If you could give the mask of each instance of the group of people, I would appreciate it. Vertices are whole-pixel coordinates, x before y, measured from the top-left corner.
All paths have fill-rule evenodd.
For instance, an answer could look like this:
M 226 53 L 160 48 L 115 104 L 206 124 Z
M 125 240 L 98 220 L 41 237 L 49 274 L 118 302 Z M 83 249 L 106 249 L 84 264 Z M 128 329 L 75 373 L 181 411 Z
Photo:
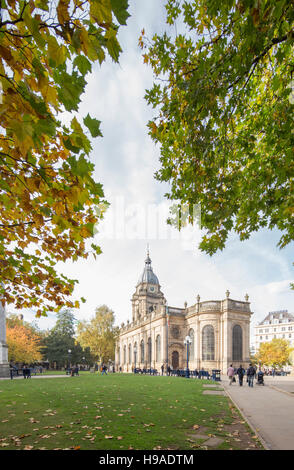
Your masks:
M 154 369 L 150 368 L 152 369 L 142 368 L 144 369 L 138 368 L 134 368 L 133 367 L 132 372 L 139 374 L 144 374 L 157 375 L 157 369 Z
M 229 379 L 229 385 L 233 385 L 231 384 L 236 381 L 235 375 L 239 376 L 238 377 L 239 385 L 243 387 L 243 381 L 245 374 L 247 377 L 247 382 L 249 387 L 253 387 L 254 378 L 257 378 L 259 384 L 263 384 L 263 377 L 264 373 L 259 369 L 258 373 L 257 370 L 250 362 L 249 366 L 246 372 L 242 365 L 241 364 L 237 370 L 231 364 L 227 371 L 227 375 Z

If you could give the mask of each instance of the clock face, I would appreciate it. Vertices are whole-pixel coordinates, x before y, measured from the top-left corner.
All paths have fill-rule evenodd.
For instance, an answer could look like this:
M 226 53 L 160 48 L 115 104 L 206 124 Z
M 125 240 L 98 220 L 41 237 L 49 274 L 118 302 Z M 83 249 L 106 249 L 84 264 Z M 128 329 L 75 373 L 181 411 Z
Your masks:
M 152 292 L 156 291 L 155 290 L 155 288 L 153 287 L 149 287 L 149 291 Z

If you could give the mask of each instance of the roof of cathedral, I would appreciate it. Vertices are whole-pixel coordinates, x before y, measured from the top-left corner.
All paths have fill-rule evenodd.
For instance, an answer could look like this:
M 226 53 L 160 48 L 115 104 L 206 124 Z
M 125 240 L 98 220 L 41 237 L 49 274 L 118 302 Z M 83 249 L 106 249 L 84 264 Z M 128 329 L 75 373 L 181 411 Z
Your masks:
M 149 249 L 147 252 L 147 257 L 145 261 L 145 267 L 143 272 L 138 281 L 138 284 L 145 283 L 154 284 L 159 285 L 159 281 L 157 277 L 154 273 L 151 266 L 151 260 L 149 256 Z

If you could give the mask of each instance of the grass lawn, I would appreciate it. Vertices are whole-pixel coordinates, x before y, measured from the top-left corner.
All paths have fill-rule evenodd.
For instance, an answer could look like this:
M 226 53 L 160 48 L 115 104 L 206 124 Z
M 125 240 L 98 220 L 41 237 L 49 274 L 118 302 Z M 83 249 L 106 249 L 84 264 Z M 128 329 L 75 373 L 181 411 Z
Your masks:
M 0 448 L 9 450 L 24 449 L 30 450 L 45 449 L 117 450 L 140 449 L 146 450 L 157 449 L 184 450 L 207 449 L 261 449 L 260 444 L 240 416 L 227 397 L 220 395 L 203 395 L 204 386 L 211 381 L 174 377 L 122 374 L 113 374 L 103 375 L 84 372 L 79 377 L 40 378 L 9 380 L 0 381 Z

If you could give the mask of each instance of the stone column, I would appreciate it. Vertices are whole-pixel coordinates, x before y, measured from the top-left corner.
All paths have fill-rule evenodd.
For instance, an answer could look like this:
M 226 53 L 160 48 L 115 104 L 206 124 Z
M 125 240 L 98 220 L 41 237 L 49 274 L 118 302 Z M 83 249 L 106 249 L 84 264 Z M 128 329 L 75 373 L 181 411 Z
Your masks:
M 6 343 L 6 320 L 5 309 L 1 301 L 0 302 L 0 377 L 9 377 L 10 375 L 10 369 L 8 359 L 8 347 Z

